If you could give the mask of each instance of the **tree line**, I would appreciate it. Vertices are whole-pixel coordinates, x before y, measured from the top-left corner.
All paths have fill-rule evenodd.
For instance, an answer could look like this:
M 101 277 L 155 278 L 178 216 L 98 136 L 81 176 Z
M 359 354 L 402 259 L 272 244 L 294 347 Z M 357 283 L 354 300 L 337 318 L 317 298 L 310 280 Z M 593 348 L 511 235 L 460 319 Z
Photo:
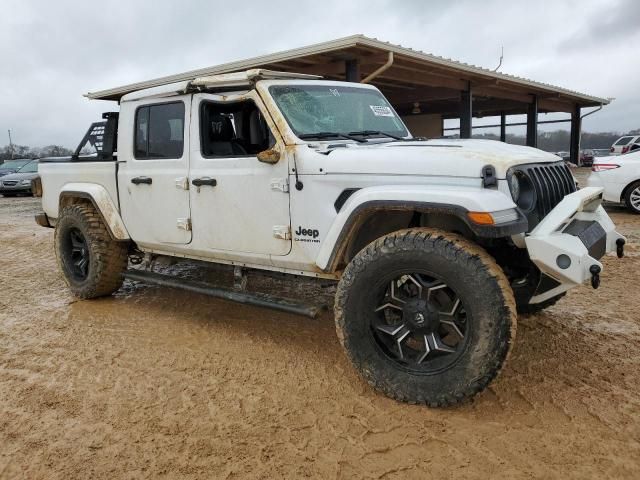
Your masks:
M 51 145 L 43 147 L 32 147 L 21 145 L 11 145 L 13 146 L 6 145 L 0 149 L 0 160 L 2 161 L 7 160 L 12 158 L 16 159 L 21 158 L 36 158 L 53 157 L 68 156 L 72 155 L 73 150 L 57 145 Z
M 570 145 L 570 132 L 566 130 L 556 130 L 548 132 L 539 132 L 538 137 L 538 148 L 550 152 L 569 151 Z M 609 149 L 615 141 L 623 135 L 617 132 L 582 132 L 581 139 L 581 149 Z M 521 145 L 526 145 L 526 140 L 525 135 L 506 134 L 506 139 L 507 143 Z M 481 134 L 473 134 L 472 138 L 495 140 L 499 140 L 499 135 L 492 133 L 483 133 Z M 640 135 L 640 129 L 632 130 L 625 135 Z

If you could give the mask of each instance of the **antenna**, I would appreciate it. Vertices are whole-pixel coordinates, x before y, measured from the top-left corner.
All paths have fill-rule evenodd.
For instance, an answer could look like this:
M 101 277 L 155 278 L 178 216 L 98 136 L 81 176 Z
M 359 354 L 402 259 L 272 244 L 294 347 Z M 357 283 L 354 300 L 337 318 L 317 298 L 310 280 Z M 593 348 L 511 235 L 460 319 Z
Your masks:
M 14 157 L 14 151 L 11 136 L 11 131 L 9 128 L 8 133 L 9 139 L 9 143 L 11 159 L 15 158 Z
M 499 63 L 497 67 L 493 70 L 493 72 L 497 72 L 501 66 L 503 61 L 504 53 L 504 48 L 505 47 L 501 46 L 501 54 L 499 59 Z

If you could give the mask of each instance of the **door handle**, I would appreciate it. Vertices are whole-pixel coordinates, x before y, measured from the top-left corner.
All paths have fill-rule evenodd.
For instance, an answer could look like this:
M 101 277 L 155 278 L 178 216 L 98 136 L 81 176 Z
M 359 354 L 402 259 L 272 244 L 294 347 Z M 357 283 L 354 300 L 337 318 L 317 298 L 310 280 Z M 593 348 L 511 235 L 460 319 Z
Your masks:
M 217 184 L 217 180 L 212 178 L 206 177 L 202 177 L 204 178 L 199 178 L 193 179 L 191 183 L 195 186 L 198 187 L 205 186 L 210 186 L 215 187 Z
M 145 184 L 152 184 L 152 178 L 148 177 L 141 176 L 139 177 L 135 177 L 131 179 L 131 183 L 136 184 L 134 185 Z

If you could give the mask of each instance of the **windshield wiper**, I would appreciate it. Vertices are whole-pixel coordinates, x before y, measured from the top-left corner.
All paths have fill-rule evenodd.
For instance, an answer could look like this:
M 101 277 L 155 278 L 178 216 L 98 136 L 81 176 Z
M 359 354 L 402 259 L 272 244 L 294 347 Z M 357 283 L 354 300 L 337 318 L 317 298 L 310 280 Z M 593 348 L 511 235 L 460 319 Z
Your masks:
M 349 132 L 349 135 L 357 135 L 366 137 L 367 136 L 380 135 L 388 137 L 393 139 L 402 141 L 406 140 L 405 138 L 395 135 L 387 133 L 382 131 L 372 130 L 362 130 L 364 131 L 359 131 Z
M 321 139 L 334 137 L 338 138 L 342 138 L 352 140 L 360 143 L 368 141 L 366 139 L 360 138 L 355 137 L 350 134 L 341 133 L 337 132 L 317 132 L 315 133 L 310 133 L 298 135 L 299 139 L 310 139 L 314 138 Z

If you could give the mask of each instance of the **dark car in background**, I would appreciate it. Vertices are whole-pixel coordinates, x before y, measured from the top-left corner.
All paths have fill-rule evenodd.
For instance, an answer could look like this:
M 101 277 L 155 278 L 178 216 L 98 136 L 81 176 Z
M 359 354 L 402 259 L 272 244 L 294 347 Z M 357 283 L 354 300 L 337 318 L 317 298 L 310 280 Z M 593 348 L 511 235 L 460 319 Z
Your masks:
M 0 177 L 17 172 L 19 170 L 27 164 L 33 161 L 33 159 L 13 159 L 9 160 L 5 160 L 4 163 L 0 164 Z
M 21 194 L 32 194 L 31 184 L 32 180 L 38 177 L 38 160 L 30 160 L 24 164 L 14 173 L 6 174 L 0 178 L 0 194 L 6 197 L 11 196 L 15 196 Z

